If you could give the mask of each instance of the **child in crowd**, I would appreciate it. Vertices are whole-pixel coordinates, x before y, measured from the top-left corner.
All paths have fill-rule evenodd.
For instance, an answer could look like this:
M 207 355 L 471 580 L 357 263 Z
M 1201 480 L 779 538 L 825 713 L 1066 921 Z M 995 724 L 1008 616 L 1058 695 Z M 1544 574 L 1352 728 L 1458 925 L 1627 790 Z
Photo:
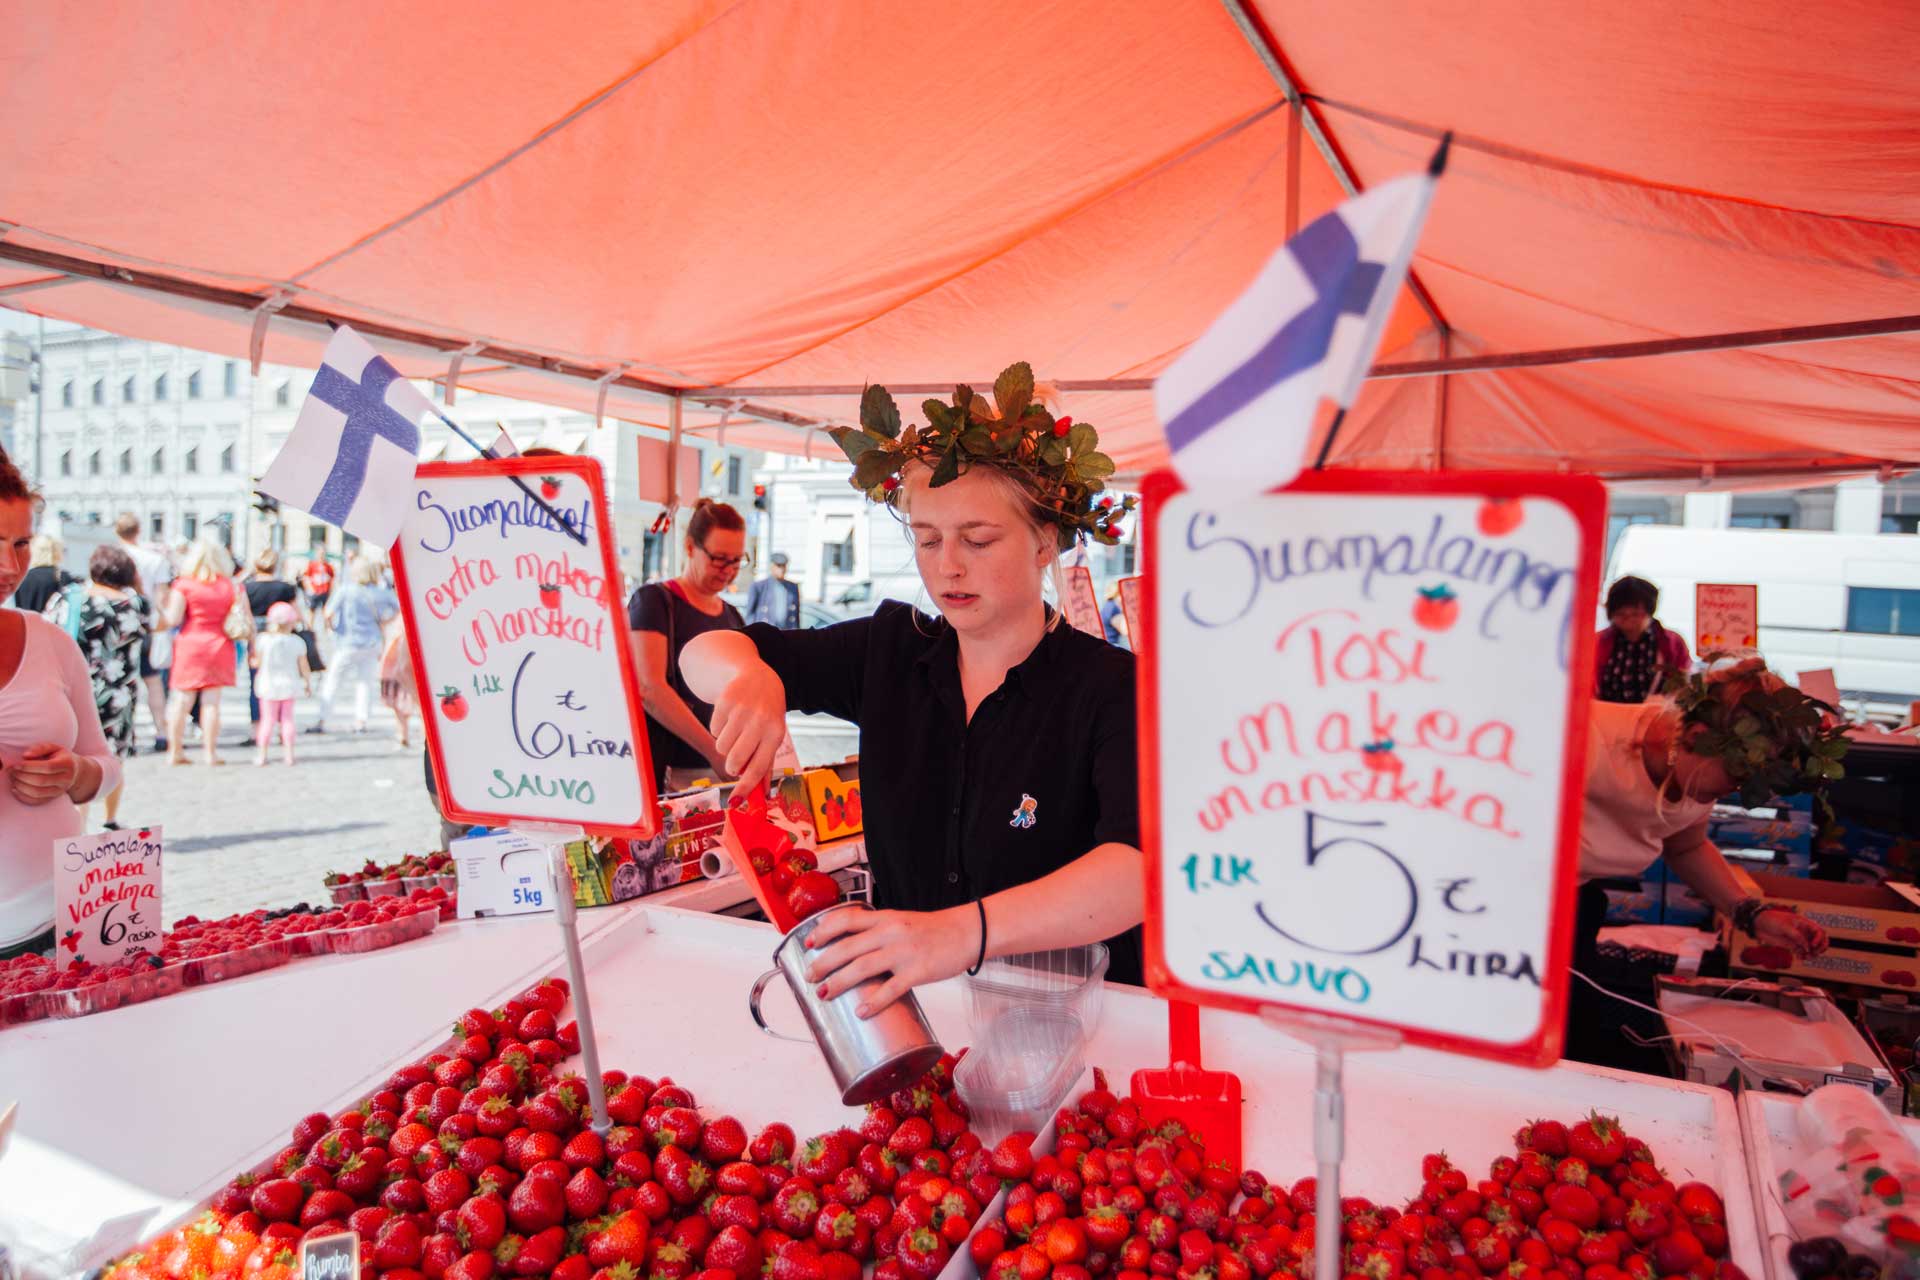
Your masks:
M 255 766 L 264 766 L 274 726 L 279 725 L 285 765 L 294 764 L 293 706 L 296 696 L 311 694 L 311 676 L 303 640 L 294 634 L 299 615 L 291 604 L 278 601 L 267 612 L 267 630 L 256 638 L 252 653 L 260 709 Z

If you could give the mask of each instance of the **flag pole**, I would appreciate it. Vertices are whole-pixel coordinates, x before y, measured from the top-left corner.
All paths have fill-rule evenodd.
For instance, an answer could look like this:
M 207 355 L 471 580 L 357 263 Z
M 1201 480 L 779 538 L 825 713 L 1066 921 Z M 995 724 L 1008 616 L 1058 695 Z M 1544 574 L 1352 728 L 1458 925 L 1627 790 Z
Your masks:
M 571 521 L 542 498 L 517 475 L 509 475 L 508 479 L 539 507 L 556 520 L 565 533 L 583 546 L 588 546 L 588 541 L 583 531 L 574 529 Z M 437 417 L 465 442 L 484 458 L 496 457 L 489 448 L 482 447 L 455 422 L 436 407 L 433 411 Z
M 1316 471 L 1324 470 L 1336 438 L 1348 412 L 1348 406 L 1343 404 L 1338 406 L 1336 414 L 1330 424 L 1314 465 Z M 1427 171 L 1430 178 L 1436 180 L 1444 173 L 1450 151 L 1453 134 L 1449 129 L 1441 139 L 1429 163 Z M 1406 255 L 1410 257 L 1412 245 L 1408 244 Z M 1424 211 L 1418 222 L 1424 223 Z

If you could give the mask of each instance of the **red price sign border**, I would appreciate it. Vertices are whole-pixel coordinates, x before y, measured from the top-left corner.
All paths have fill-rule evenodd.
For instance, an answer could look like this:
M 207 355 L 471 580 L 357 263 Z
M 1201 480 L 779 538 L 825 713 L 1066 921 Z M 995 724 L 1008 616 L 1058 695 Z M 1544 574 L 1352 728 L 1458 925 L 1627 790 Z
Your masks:
M 633 761 L 641 787 L 639 820 L 631 824 L 578 823 L 588 835 L 650 839 L 658 831 L 658 802 L 644 716 L 631 649 L 625 604 L 617 598 L 620 580 L 602 468 L 594 458 L 550 456 L 420 464 L 415 480 L 518 476 L 573 475 L 586 481 L 599 538 L 603 579 L 614 598 L 604 602 L 613 623 L 612 636 L 633 739 Z M 403 533 L 392 549 L 392 561 L 437 790 L 446 815 L 453 821 L 500 827 L 520 822 L 553 823 L 567 821 L 556 817 L 464 807 L 456 796 L 444 767 L 432 686 L 420 642 L 420 620 L 413 609 L 406 568 Z
M 1270 1008 L 1296 1010 L 1333 1021 L 1398 1031 L 1408 1044 L 1529 1067 L 1548 1067 L 1561 1058 L 1569 993 L 1584 787 L 1595 630 L 1586 621 L 1596 615 L 1606 503 L 1605 487 L 1594 477 L 1543 473 L 1435 473 L 1356 471 L 1308 471 L 1277 493 L 1299 495 L 1475 497 L 1548 500 L 1566 507 L 1579 527 L 1578 565 L 1570 611 L 1568 702 L 1560 811 L 1553 877 L 1553 911 L 1542 983 L 1544 999 L 1540 1024 L 1530 1036 L 1514 1042 L 1499 1042 L 1340 1013 L 1318 1005 L 1252 998 L 1184 984 L 1167 968 L 1163 943 L 1163 879 L 1165 872 L 1159 765 L 1162 749 L 1158 703 L 1160 646 L 1156 572 L 1160 519 L 1166 500 L 1187 489 L 1174 473 L 1162 469 L 1145 477 L 1142 548 L 1146 556 L 1142 617 L 1146 643 L 1135 645 L 1140 665 L 1136 693 L 1140 731 L 1141 823 L 1146 864 L 1145 971 L 1148 987 L 1164 997 L 1254 1014 Z

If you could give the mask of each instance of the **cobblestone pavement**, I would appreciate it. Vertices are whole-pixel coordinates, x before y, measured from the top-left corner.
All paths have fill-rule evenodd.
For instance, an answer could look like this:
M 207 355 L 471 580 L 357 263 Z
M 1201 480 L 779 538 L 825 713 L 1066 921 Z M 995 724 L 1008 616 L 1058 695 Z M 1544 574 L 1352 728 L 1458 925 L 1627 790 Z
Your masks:
M 299 734 L 293 768 L 280 764 L 277 744 L 266 767 L 254 766 L 252 742 L 240 743 L 248 724 L 244 690 L 229 690 L 222 704 L 221 767 L 208 768 L 190 734 L 190 767 L 171 767 L 151 747 L 154 734 L 143 707 L 136 730 L 142 753 L 126 761 L 126 792 L 120 817 L 123 826 L 162 826 L 165 851 L 163 897 L 167 924 L 189 913 L 208 919 L 239 911 L 321 900 L 323 874 L 438 846 L 438 818 L 424 786 L 423 737 L 418 716 L 411 723 L 411 749 L 397 748 L 392 713 L 377 707 L 367 732 L 354 735 L 349 720 L 335 720 L 324 735 Z M 805 764 L 843 759 L 855 749 L 853 728 L 840 722 L 795 716 L 795 744 Z M 296 724 L 302 731 L 315 721 L 318 701 L 304 698 L 296 706 Z M 90 828 L 97 830 L 103 813 L 97 803 L 89 810 Z

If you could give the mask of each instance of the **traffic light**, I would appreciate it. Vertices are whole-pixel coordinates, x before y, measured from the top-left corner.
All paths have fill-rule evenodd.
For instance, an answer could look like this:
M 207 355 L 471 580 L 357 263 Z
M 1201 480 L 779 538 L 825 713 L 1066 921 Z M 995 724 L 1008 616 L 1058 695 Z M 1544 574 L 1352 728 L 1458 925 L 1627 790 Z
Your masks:
M 756 483 L 753 487 L 753 505 L 756 510 L 764 512 L 767 508 L 767 486 L 763 483 Z

